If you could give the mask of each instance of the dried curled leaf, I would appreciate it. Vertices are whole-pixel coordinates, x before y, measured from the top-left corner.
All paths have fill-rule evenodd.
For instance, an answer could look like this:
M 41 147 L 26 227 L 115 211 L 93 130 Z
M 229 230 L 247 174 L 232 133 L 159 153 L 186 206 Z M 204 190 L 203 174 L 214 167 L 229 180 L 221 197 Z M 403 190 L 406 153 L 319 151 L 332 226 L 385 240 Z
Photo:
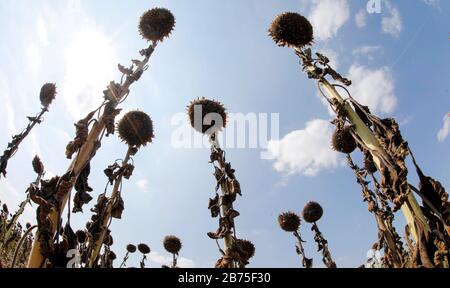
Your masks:
M 67 159 L 71 159 L 73 155 L 74 154 L 84 145 L 88 137 L 89 133 L 89 123 L 96 111 L 93 111 L 86 116 L 86 118 L 82 119 L 75 124 L 76 130 L 76 136 L 74 140 L 68 143 L 68 144 L 66 148 L 66 155 Z

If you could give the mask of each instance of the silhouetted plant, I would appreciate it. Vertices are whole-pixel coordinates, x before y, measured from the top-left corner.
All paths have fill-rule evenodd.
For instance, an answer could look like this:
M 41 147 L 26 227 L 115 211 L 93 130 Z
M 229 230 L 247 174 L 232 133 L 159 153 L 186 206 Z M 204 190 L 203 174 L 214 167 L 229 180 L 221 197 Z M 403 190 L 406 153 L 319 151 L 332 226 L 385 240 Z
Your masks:
M 209 204 L 208 208 L 211 212 L 211 216 L 215 218 L 219 217 L 219 229 L 215 232 L 209 232 L 208 236 L 216 242 L 222 255 L 215 265 L 216 268 L 234 268 L 245 262 L 245 256 L 236 244 L 237 238 L 236 239 L 235 218 L 241 214 L 232 207 L 238 195 L 242 196 L 240 184 L 235 175 L 235 171 L 229 162 L 226 162 L 225 153 L 220 147 L 218 139 L 218 133 L 227 125 L 227 115 L 225 107 L 219 102 L 204 98 L 200 98 L 191 102 L 188 107 L 187 112 L 191 126 L 197 131 L 208 136 L 211 147 L 210 161 L 214 166 L 215 171 L 214 173 L 217 183 L 215 190 L 216 194 L 214 198 L 209 200 Z M 219 239 L 224 239 L 224 249 L 221 248 L 218 242 Z
M 292 212 L 284 212 L 278 216 L 278 222 L 281 229 L 287 232 L 293 233 L 293 234 L 297 240 L 296 249 L 297 254 L 301 257 L 302 265 L 305 268 L 312 268 L 313 264 L 313 259 L 306 257 L 303 245 L 306 242 L 302 238 L 300 234 L 300 226 L 301 222 L 300 217 L 296 214 Z
M 1 157 L 0 155 L 0 176 L 6 177 L 8 161 L 13 157 L 18 150 L 19 146 L 28 135 L 36 124 L 41 124 L 43 120 L 43 115 L 48 112 L 48 108 L 51 103 L 54 99 L 56 95 L 56 84 L 48 83 L 43 85 L 40 92 L 40 100 L 43 107 L 42 108 L 40 113 L 33 117 L 28 117 L 29 123 L 25 129 L 19 134 L 13 136 L 11 141 L 8 146 Z
M 330 60 L 324 55 L 317 53 L 313 56 L 311 49 L 305 47 L 312 43 L 313 37 L 312 27 L 306 18 L 296 13 L 289 12 L 278 15 L 269 28 L 269 34 L 278 45 L 294 48 L 296 55 L 300 58 L 303 69 L 307 74 L 308 78 L 317 80 L 320 92 L 336 114 L 336 118 L 333 122 L 337 127 L 337 131 L 334 135 L 332 143 L 335 150 L 349 154 L 357 148 L 363 152 L 365 157 L 365 169 L 363 174 L 353 163 L 348 155 L 349 164 L 355 172 L 358 182 L 362 187 L 365 200 L 369 202 L 369 211 L 375 212 L 380 236 L 380 242 L 386 243 L 385 253 L 394 267 L 401 267 L 408 265 L 416 267 L 429 266 L 445 266 L 441 260 L 433 263 L 433 257 L 444 246 L 448 248 L 450 243 L 450 204 L 448 200 L 448 195 L 440 183 L 422 173 L 415 160 L 408 144 L 402 137 L 398 123 L 393 119 L 381 119 L 373 115 L 368 107 L 362 105 L 355 100 L 345 86 L 350 86 L 353 82 L 343 77 L 330 66 Z M 395 211 L 402 209 L 407 221 L 407 234 L 412 236 L 415 243 L 410 242 L 408 254 L 409 264 L 406 264 L 405 255 L 398 246 L 397 235 L 391 227 Z M 406 164 L 407 155 L 411 155 L 419 176 L 421 189 L 417 189 L 408 183 L 408 170 Z M 370 175 L 375 192 L 366 187 L 371 183 L 365 180 L 366 173 Z M 423 200 L 422 208 L 417 202 L 412 192 L 416 192 Z M 345 99 L 338 93 L 337 88 L 344 90 L 349 98 Z M 377 181 L 375 174 L 378 170 L 382 181 Z M 330 76 L 336 83 L 332 84 L 327 80 Z
M 321 219 L 323 213 L 323 209 L 319 203 L 315 202 L 308 202 L 305 206 L 302 212 L 302 216 L 305 221 L 312 224 L 311 230 L 315 233 L 314 238 L 318 246 L 318 251 L 322 252 L 323 258 L 322 258 L 323 262 L 327 268 L 336 268 L 336 265 L 331 256 L 328 246 L 328 241 L 324 238 L 322 233 L 320 231 L 316 222 Z
M 121 111 L 116 107 L 125 100 L 130 92 L 130 86 L 141 78 L 143 72 L 147 70 L 150 58 L 158 44 L 171 33 L 175 23 L 174 16 L 167 9 L 157 8 L 147 11 L 139 22 L 140 32 L 150 43 L 149 47 L 140 51 L 143 60 L 134 60 L 131 67 L 127 68 L 122 65 L 117 66 L 122 74 L 120 84 L 112 81 L 104 92 L 104 100 L 101 105 L 76 124 L 76 137 L 66 146 L 66 157 L 74 160 L 65 174 L 46 184 L 47 193 L 43 193 L 38 202 L 38 230 L 31 254 L 28 267 L 41 267 L 47 258 L 55 252 L 53 242 L 55 238 L 55 232 L 59 230 L 60 218 L 69 199 L 70 192 L 74 186 L 77 190 L 75 212 L 80 211 L 80 206 L 89 202 L 92 198 L 88 193 L 91 189 L 87 183 L 90 170 L 90 162 L 100 147 L 103 136 L 113 134 L 115 129 L 115 118 Z

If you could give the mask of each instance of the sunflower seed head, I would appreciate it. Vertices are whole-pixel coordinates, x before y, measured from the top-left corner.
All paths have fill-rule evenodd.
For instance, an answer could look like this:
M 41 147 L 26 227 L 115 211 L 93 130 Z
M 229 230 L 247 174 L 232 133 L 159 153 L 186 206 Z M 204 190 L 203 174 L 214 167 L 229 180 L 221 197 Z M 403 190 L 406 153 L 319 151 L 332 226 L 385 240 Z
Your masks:
M 124 115 L 122 119 L 118 122 L 117 128 L 120 138 L 127 144 L 132 147 L 134 146 L 138 147 L 148 145 L 146 144 L 151 143 L 154 137 L 153 123 L 150 117 L 145 113 L 141 111 L 131 111 Z
M 323 209 L 319 203 L 311 201 L 312 202 L 307 203 L 304 208 L 302 212 L 302 216 L 305 221 L 309 223 L 313 223 L 319 221 L 323 214 Z
M 280 226 L 284 231 L 289 232 L 294 232 L 298 230 L 300 225 L 300 220 L 299 216 L 292 212 L 286 212 L 281 214 L 280 214 L 278 218 L 278 222 Z
M 269 34 L 276 43 L 280 46 L 296 47 L 301 48 L 312 43 L 313 41 L 313 28 L 310 22 L 306 18 L 301 15 L 297 13 L 287 12 L 282 14 L 278 15 L 272 23 L 269 29 Z
M 163 41 L 165 37 L 169 36 L 173 30 L 175 25 L 175 18 L 171 12 L 167 9 L 163 8 L 154 8 L 144 13 L 141 17 L 139 25 L 139 29 L 141 36 L 149 41 Z

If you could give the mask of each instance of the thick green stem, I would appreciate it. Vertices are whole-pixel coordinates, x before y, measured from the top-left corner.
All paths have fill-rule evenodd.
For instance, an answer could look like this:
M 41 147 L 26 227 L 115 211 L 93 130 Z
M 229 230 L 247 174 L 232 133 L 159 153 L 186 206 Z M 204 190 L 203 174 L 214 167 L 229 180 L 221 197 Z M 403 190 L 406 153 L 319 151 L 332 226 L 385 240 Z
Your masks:
M 321 79 L 319 83 L 325 90 L 328 94 L 330 98 L 335 100 L 339 103 L 342 104 L 349 121 L 354 125 L 354 131 L 364 143 L 369 150 L 377 167 L 381 171 L 382 162 L 380 156 L 387 159 L 389 158 L 386 152 L 382 147 L 371 130 L 366 126 L 362 120 L 349 104 L 344 101 L 343 99 L 333 86 L 325 79 Z M 429 232 L 430 229 L 417 201 L 412 193 L 409 193 L 407 200 L 402 207 L 402 211 L 408 224 L 411 228 L 413 237 L 417 242 L 418 238 L 414 223 L 416 218 L 420 220 Z

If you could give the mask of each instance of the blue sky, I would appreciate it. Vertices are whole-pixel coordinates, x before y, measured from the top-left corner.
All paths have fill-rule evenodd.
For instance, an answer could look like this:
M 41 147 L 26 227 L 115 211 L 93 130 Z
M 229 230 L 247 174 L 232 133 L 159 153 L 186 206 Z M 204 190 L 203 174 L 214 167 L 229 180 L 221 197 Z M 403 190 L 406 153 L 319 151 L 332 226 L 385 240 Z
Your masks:
M 316 37 L 314 48 L 330 56 L 340 72 L 354 79 L 353 96 L 382 116 L 395 116 L 424 170 L 450 188 L 449 118 L 450 106 L 449 83 L 450 69 L 450 2 L 435 0 L 382 0 L 381 13 L 367 14 L 365 1 L 330 0 L 312 1 L 239 0 L 217 1 L 82 1 L 21 1 L 0 2 L 0 58 L 2 62 L 0 69 L 0 143 L 6 145 L 12 135 L 26 126 L 26 116 L 33 115 L 40 110 L 38 91 L 44 82 L 57 82 L 59 93 L 42 125 L 36 127 L 9 165 L 7 179 L 0 180 L 0 199 L 7 202 L 12 210 L 24 199 L 26 186 L 35 176 L 31 168 L 31 159 L 37 152 L 45 164 L 48 176 L 62 174 L 70 163 L 64 156 L 65 146 L 74 134 L 74 123 L 102 101 L 102 91 L 111 80 L 119 80 L 116 66 L 119 62 L 127 66 L 147 44 L 137 33 L 138 17 L 148 9 L 161 6 L 171 9 L 177 20 L 174 34 L 158 47 L 151 60 L 150 68 L 133 88 L 130 96 L 122 107 L 125 111 L 137 108 L 150 114 L 154 121 L 156 138 L 153 144 L 141 150 L 135 158 L 136 170 L 132 178 L 124 184 L 125 209 L 123 219 L 112 223 L 116 254 L 123 255 L 127 243 L 147 242 L 152 249 L 150 267 L 156 267 L 170 261 L 162 246 L 164 235 L 176 234 L 184 241 L 181 266 L 211 267 L 219 257 L 215 243 L 205 233 L 217 229 L 217 220 L 211 218 L 207 206 L 215 185 L 207 149 L 176 149 L 170 144 L 175 127 L 170 123 L 173 115 L 184 112 L 185 106 L 196 97 L 203 96 L 222 101 L 231 113 L 280 113 L 280 139 L 273 139 L 269 147 L 280 147 L 273 160 L 260 160 L 261 149 L 229 149 L 227 154 L 241 183 L 243 195 L 235 204 L 241 215 L 237 220 L 238 236 L 254 241 L 257 253 L 251 262 L 251 267 L 298 267 L 300 263 L 294 248 L 294 238 L 279 229 L 276 220 L 279 213 L 288 210 L 300 212 L 306 202 L 314 200 L 322 204 L 325 214 L 318 224 L 328 241 L 333 256 L 339 267 L 355 267 L 365 262 L 367 251 L 377 239 L 375 223 L 367 209 L 351 171 L 342 164 L 342 157 L 329 149 L 330 114 L 318 96 L 315 84 L 301 71 L 296 57 L 291 49 L 277 47 L 267 35 L 269 24 L 278 13 L 292 10 L 309 17 L 314 25 Z M 125 155 L 127 147 L 115 136 L 106 139 L 93 162 L 90 183 L 96 196 L 103 190 L 106 180 L 102 172 L 112 161 Z M 321 265 L 308 225 L 302 225 L 308 256 L 314 256 L 316 265 Z M 82 228 L 91 214 L 86 207 L 85 213 L 71 216 L 74 229 Z M 23 220 L 32 221 L 35 217 L 29 208 Z M 403 225 L 402 215 L 398 214 L 398 226 Z M 129 263 L 138 265 L 136 254 Z M 416 177 L 411 172 L 411 183 L 417 183 Z

